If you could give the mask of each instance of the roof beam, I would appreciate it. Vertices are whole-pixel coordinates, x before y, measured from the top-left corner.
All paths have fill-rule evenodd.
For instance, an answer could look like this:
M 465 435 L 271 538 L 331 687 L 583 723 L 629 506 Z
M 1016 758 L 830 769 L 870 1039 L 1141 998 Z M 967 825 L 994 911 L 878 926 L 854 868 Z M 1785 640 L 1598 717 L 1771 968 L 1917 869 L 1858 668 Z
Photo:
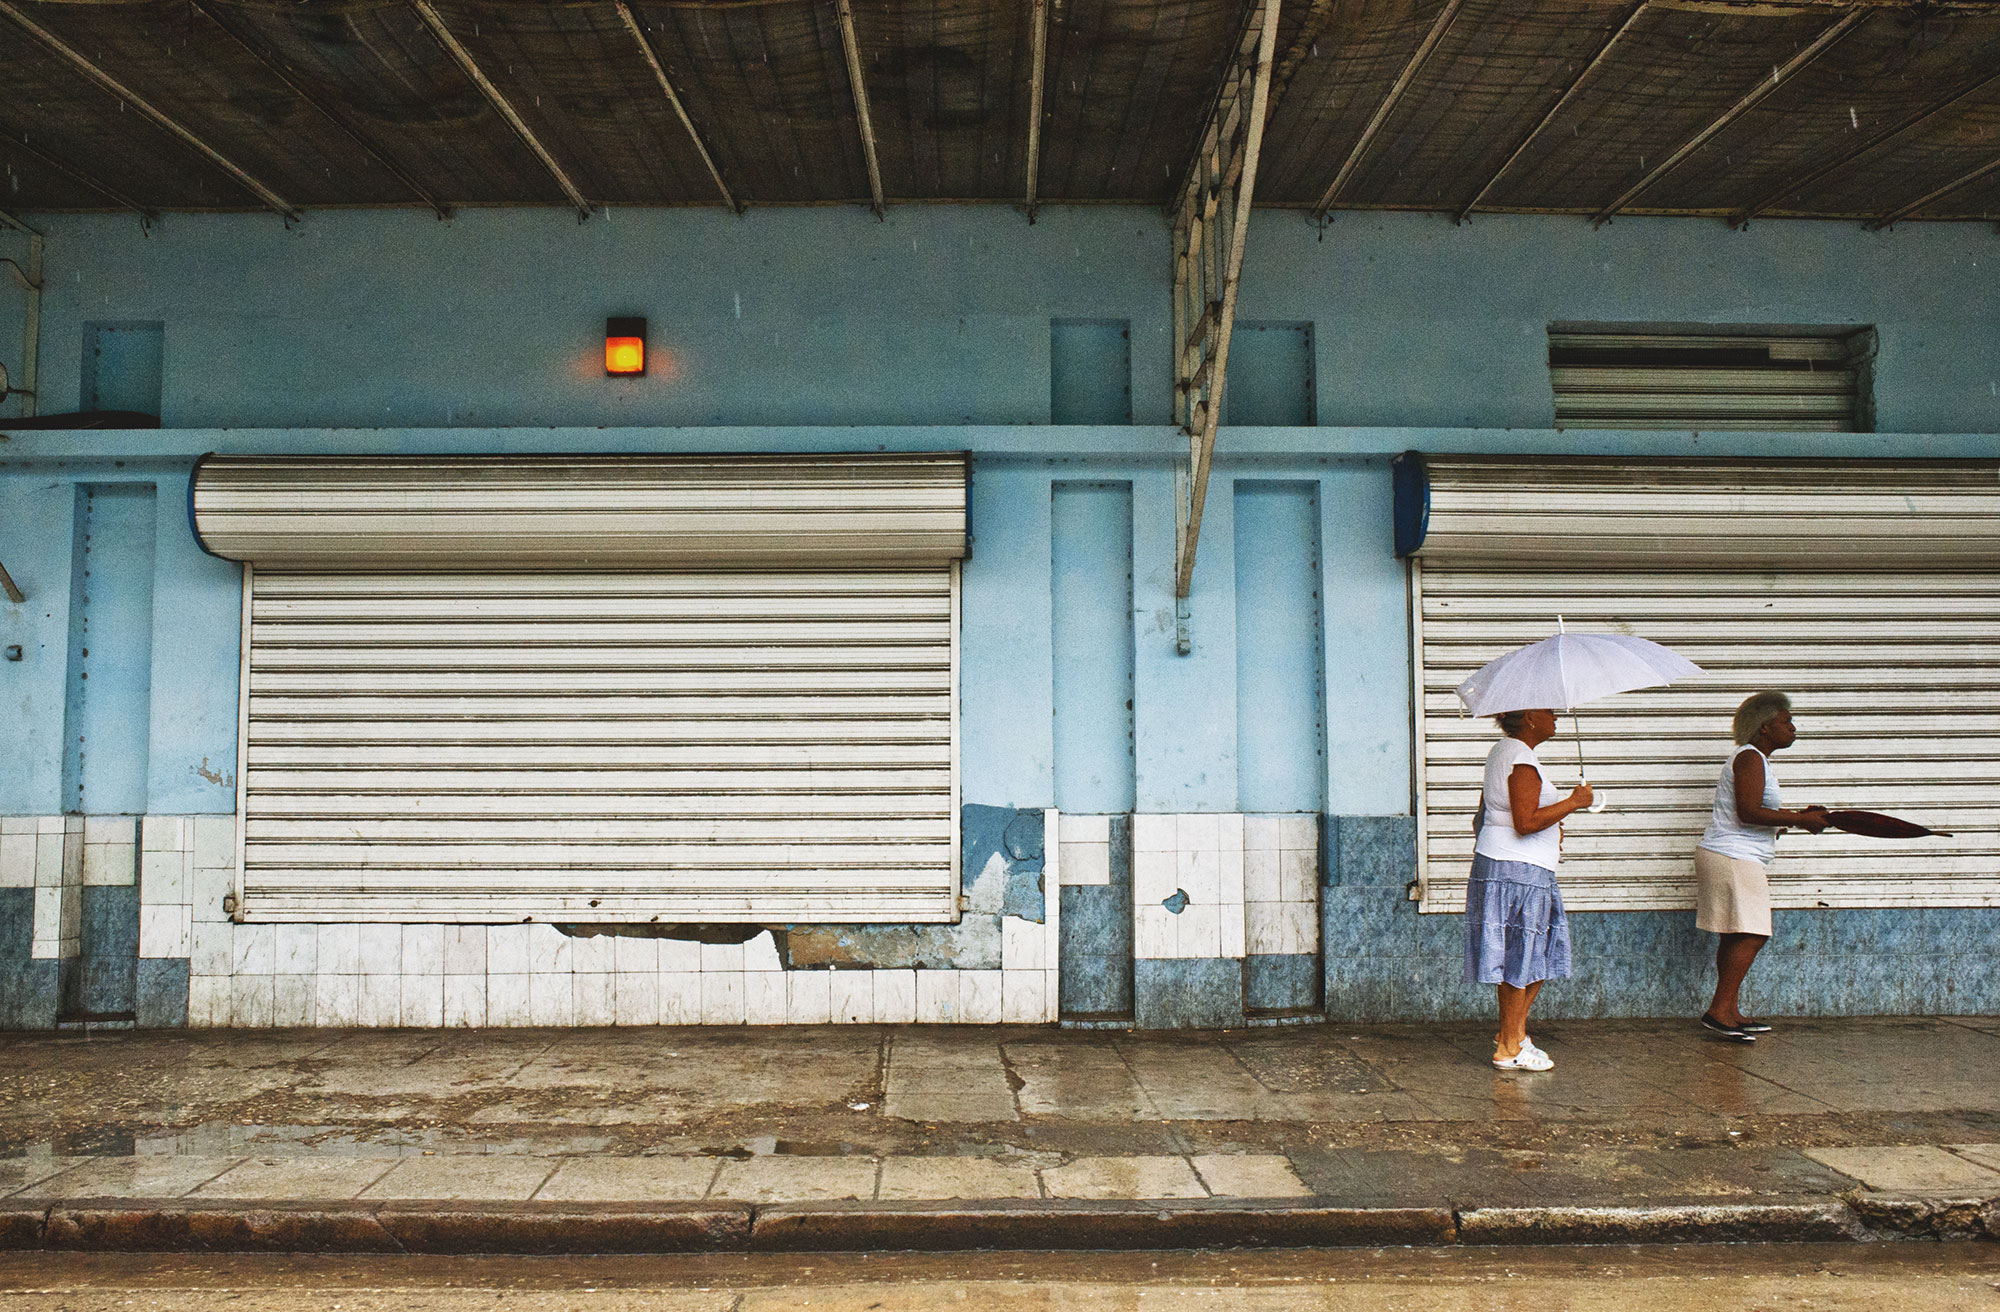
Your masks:
M 1034 223 L 1039 203 L 1039 175 L 1040 149 L 1045 83 L 1049 0 L 1032 0 L 1031 13 L 1032 37 L 1032 58 L 1030 96 L 1030 117 L 1026 169 L 1026 207 L 1029 223 Z
M 27 138 L 8 130 L 0 130 L 0 139 L 55 171 L 94 191 L 122 207 L 130 210 L 141 218 L 143 224 L 149 225 L 158 219 L 158 212 L 142 205 L 124 194 L 70 164 L 32 145 Z
M 680 121 L 693 147 L 702 160 L 725 204 L 736 213 L 741 214 L 745 206 L 730 192 L 711 154 L 694 125 L 652 44 L 625 0 L 614 0 L 614 7 L 651 69 L 664 95 Z
M 870 185 L 873 211 L 879 219 L 886 213 L 874 131 L 853 17 L 851 0 L 837 0 L 838 19 L 853 100 L 862 141 Z
M 1757 86 L 1676 150 L 1671 155 L 1593 217 L 1594 225 L 1600 226 L 1667 175 L 1719 133 L 1817 58 L 1869 17 L 1870 10 L 1855 7 L 1826 28 L 1810 43 L 1782 65 L 1774 68 L 1769 78 L 1760 80 Z
M 1409 87 L 1444 37 L 1461 10 L 1464 0 L 1446 0 L 1425 36 L 1379 104 L 1313 212 L 1316 220 L 1323 220 L 1361 164 L 1377 135 Z
M 577 212 L 580 222 L 589 218 L 593 207 L 567 173 L 534 134 L 508 99 L 484 73 L 468 50 L 458 40 L 429 0 L 407 0 L 440 45 L 551 175 Z
M 1268 115 L 1280 0 L 1255 0 L 1178 199 L 1173 216 L 1173 343 L 1176 386 L 1175 412 L 1189 433 L 1189 470 L 1176 522 L 1176 597 L 1184 602 L 1189 595 L 1214 447 L 1264 127 Z M 1183 627 L 1180 650 L 1189 649 Z
M 193 7 L 316 111 L 333 124 L 358 147 L 434 211 L 440 220 L 451 218 L 452 208 L 434 197 L 424 185 L 391 158 L 338 109 L 313 92 L 278 53 L 268 48 L 264 43 L 245 34 L 233 20 L 225 18 L 210 0 L 189 0 Z
M 1996 158 L 1954 179 L 1893 211 L 1871 220 L 1864 225 L 1869 232 L 1884 229 L 1920 210 L 1946 195 L 2000 171 L 2000 158 Z
M 301 211 L 260 180 L 228 158 L 189 129 L 160 110 L 24 12 L 11 0 L 0 0 L 0 12 L 34 37 L 45 47 L 64 59 L 103 89 L 140 112 L 145 117 L 201 154 L 237 181 L 269 208 L 288 221 L 294 221 L 302 217 Z
M 1820 180 L 1848 166 L 1879 146 L 1936 117 L 1960 102 L 2000 80 L 2000 71 L 1982 77 L 1949 97 L 1903 119 L 1891 127 L 1866 139 L 1862 144 L 1803 174 L 1794 176 L 1759 200 L 1731 217 L 1730 226 L 1741 227 L 1778 203 Z
M 1546 128 L 1557 118 L 1633 27 L 1647 9 L 1649 0 L 1638 0 L 1601 44 L 1591 59 L 1529 131 L 1523 136 L 1506 159 L 1479 190 L 1454 216 L 1454 223 L 1463 223 Z

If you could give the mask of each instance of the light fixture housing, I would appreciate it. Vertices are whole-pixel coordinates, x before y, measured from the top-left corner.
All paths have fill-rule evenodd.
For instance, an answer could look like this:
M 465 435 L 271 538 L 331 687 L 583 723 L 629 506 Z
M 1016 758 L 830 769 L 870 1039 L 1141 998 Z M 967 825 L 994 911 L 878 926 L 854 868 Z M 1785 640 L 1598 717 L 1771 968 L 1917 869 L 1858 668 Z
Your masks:
M 605 340 L 605 375 L 612 377 L 633 377 L 645 375 L 647 320 L 642 317 L 610 317 L 606 319 Z

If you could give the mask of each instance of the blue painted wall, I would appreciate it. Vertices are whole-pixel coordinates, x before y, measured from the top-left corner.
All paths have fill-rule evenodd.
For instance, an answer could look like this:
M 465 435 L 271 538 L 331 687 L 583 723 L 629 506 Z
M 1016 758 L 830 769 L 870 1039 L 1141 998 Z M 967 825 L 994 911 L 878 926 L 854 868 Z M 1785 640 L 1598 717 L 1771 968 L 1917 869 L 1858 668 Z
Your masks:
M 1239 479 L 1234 483 L 1239 809 L 1248 812 L 1318 812 L 1322 810 L 1326 778 L 1322 643 L 1320 521 L 1316 484 Z
M 1132 553 L 1132 489 L 1126 484 L 1057 482 L 1053 483 L 1051 629 L 1053 660 L 1054 804 L 1064 811 L 1085 814 L 1120 814 L 1132 811 L 1136 793 L 1133 743 L 1134 681 Z
M 157 492 L 151 484 L 128 482 L 79 485 L 72 564 L 62 803 L 64 811 L 96 815 L 144 813 L 147 804 Z

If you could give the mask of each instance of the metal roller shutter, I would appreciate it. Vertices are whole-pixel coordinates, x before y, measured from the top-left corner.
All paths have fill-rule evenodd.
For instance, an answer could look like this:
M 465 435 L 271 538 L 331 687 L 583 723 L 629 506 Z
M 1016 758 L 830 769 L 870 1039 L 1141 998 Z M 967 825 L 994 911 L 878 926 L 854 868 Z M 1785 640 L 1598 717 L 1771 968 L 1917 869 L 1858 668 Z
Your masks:
M 255 921 L 945 921 L 957 918 L 956 566 L 915 571 L 487 574 L 248 571 L 240 919 Z
M 1691 907 L 1692 852 L 1707 819 L 1734 708 L 1750 692 L 1773 686 L 1793 695 L 1802 738 L 1773 762 L 1788 801 L 1889 810 L 1953 832 L 1956 836 L 1895 844 L 1834 833 L 1786 836 L 1772 874 L 1777 906 L 2000 906 L 2000 575 L 1480 571 L 1419 565 L 1415 571 L 1420 642 L 1419 808 L 1422 910 L 1461 911 L 1484 760 L 1498 732 L 1489 720 L 1463 717 L 1453 689 L 1469 672 L 1506 650 L 1548 635 L 1559 612 L 1573 631 L 1632 632 L 1663 642 L 1705 667 L 1705 676 L 1673 688 L 1622 694 L 1582 709 L 1590 779 L 1609 796 L 1608 810 L 1567 824 L 1560 882 L 1573 910 Z M 1572 724 L 1539 753 L 1559 781 L 1576 777 Z
M 1398 467 L 1399 551 L 1411 556 L 1416 666 L 1420 895 L 1424 911 L 1460 910 L 1473 839 L 1470 823 L 1494 726 L 1461 716 L 1453 688 L 1488 659 L 1551 633 L 1560 614 L 1572 630 L 1633 633 L 1668 644 L 1704 667 L 1704 676 L 1669 689 L 1623 694 L 1582 708 L 1591 779 L 1611 796 L 1607 811 L 1568 824 L 1561 876 L 1568 904 L 1581 910 L 1691 906 L 1692 849 L 1705 827 L 1734 709 L 1749 692 L 1778 687 L 1795 697 L 1802 738 L 1773 765 L 1790 801 L 1896 811 L 1957 835 L 1899 844 L 1840 835 L 1789 836 L 1774 869 L 1773 896 L 1785 906 L 2000 905 L 2000 466 L 1991 461 L 1722 461 L 1440 457 L 1408 459 Z M 1541 754 L 1559 777 L 1575 778 L 1569 725 Z
M 1874 350 L 1873 330 L 1840 329 L 1819 333 L 1712 333 L 1578 330 L 1557 328 L 1549 332 L 1549 359 L 1556 428 L 1730 430 L 1852 431 L 1868 429 L 1865 372 Z

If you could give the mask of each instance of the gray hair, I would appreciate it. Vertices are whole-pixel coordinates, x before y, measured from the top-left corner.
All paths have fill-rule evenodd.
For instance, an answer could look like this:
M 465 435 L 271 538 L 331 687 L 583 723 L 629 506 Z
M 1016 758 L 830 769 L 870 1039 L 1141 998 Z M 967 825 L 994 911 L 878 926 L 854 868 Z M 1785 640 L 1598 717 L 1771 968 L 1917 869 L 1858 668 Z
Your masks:
M 1510 737 L 1517 735 L 1524 724 L 1528 710 L 1523 709 L 1503 712 L 1492 717 L 1502 733 Z
M 1732 725 L 1735 742 L 1739 745 L 1747 744 L 1772 720 L 1791 711 L 1792 705 L 1787 694 L 1777 691 L 1761 691 L 1747 698 L 1735 712 Z

